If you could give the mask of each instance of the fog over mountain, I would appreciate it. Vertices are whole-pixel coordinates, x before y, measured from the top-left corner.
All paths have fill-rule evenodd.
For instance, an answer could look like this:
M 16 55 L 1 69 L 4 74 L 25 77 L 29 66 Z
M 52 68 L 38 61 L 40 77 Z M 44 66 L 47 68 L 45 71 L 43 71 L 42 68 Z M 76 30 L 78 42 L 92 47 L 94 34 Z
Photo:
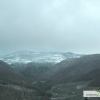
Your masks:
M 7 64 L 21 63 L 25 64 L 30 62 L 43 63 L 50 63 L 55 64 L 60 62 L 66 59 L 74 58 L 78 58 L 84 55 L 75 54 L 70 52 L 65 53 L 59 52 L 39 52 L 25 51 L 17 51 L 17 52 L 4 56 L 0 57 L 0 60 L 4 60 L 2 61 L 9 63 Z
M 85 54 L 96 53 L 100 53 L 100 33 L 99 35 L 100 30 L 99 26 L 100 18 L 100 12 L 99 14 L 100 8 L 100 1 L 98 0 L 48 0 L 50 1 L 44 0 L 18 0 L 14 1 L 12 0 L 8 0 L 4 1 L 0 0 L 0 55 L 10 54 L 11 53 L 17 51 L 23 50 L 27 50 L 39 52 L 43 51 L 44 52 L 48 52 L 52 51 L 63 52 L 71 52 Z

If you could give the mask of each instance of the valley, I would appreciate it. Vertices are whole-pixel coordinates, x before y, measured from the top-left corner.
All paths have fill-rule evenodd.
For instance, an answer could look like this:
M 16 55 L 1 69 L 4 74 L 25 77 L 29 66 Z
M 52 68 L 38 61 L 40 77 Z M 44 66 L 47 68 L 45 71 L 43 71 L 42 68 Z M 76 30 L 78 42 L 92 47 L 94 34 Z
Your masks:
M 0 64 L 0 100 L 84 100 L 83 93 L 84 90 L 100 90 L 100 77 L 99 79 L 100 73 L 100 54 L 83 55 L 71 53 L 72 52 L 62 53 L 55 52 L 51 53 L 35 53 L 27 51 L 19 51 L 21 52 L 14 53 L 0 58 L 1 59 Z M 99 98 L 89 98 L 89 100 L 99 100 Z

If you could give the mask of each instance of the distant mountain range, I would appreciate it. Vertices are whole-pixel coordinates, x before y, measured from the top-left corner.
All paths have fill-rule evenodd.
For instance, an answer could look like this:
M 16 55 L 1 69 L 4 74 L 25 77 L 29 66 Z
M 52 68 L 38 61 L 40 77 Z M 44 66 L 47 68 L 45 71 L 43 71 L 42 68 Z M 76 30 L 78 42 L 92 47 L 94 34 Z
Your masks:
M 36 62 L 40 63 L 45 62 L 50 62 L 55 64 L 60 62 L 66 59 L 73 58 L 78 58 L 82 55 L 71 53 L 73 52 L 62 53 L 64 52 L 37 52 L 27 51 L 23 50 L 25 51 L 18 51 L 14 53 L 0 57 L 0 61 L 1 60 L 8 63 L 8 64 L 19 63 L 24 63 L 25 64 L 31 62 Z

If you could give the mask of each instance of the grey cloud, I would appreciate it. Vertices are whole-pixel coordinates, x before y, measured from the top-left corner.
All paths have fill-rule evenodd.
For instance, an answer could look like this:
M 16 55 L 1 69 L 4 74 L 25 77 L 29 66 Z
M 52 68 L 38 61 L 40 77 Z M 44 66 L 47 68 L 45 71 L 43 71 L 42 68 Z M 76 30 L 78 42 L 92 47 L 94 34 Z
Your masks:
M 0 46 L 1 50 L 0 54 L 6 54 L 19 50 L 23 50 L 23 49 L 35 51 L 62 51 L 66 52 L 69 51 L 79 53 L 99 53 L 100 37 L 99 33 L 100 31 L 99 25 L 100 21 L 100 12 L 99 14 L 100 8 L 100 1 L 98 0 L 87 0 L 48 0 L 50 1 L 44 0 L 17 0 L 15 1 L 11 0 L 8 0 L 4 1 L 0 1 Z

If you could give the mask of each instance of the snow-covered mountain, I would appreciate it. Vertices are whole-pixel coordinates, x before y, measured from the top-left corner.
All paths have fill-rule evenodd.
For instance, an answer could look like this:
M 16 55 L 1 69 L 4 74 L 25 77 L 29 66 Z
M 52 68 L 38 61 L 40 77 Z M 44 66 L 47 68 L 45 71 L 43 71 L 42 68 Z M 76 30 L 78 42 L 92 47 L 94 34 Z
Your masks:
M 8 63 L 8 64 L 19 63 L 26 63 L 24 64 L 31 62 L 41 62 L 39 63 L 46 62 L 51 62 L 56 64 L 57 63 L 61 62 L 63 60 L 70 58 L 78 58 L 82 55 L 72 53 L 70 52 L 65 53 L 59 52 L 37 52 L 27 51 L 23 50 L 25 51 L 18 51 L 14 53 L 4 56 L 0 57 L 0 60 L 2 60 Z

